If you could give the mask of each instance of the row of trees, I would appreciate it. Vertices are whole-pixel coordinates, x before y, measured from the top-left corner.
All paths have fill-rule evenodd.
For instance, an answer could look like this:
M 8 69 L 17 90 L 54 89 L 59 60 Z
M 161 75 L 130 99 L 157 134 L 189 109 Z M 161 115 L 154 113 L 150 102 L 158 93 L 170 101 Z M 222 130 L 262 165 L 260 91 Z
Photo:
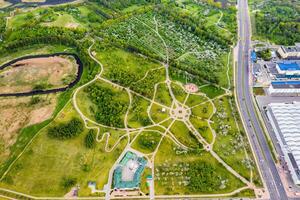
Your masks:
M 133 5 L 146 5 L 150 3 L 159 3 L 162 1 L 160 0 L 92 0 L 90 1 L 96 2 L 104 6 L 113 10 L 121 10 L 125 8 L 129 7 Z

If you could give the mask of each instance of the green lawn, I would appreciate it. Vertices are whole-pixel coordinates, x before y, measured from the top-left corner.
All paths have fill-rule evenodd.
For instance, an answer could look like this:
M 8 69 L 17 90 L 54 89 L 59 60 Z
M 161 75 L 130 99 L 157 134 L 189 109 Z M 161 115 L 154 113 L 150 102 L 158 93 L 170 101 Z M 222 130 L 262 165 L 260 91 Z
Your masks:
M 193 134 L 186 126 L 183 122 L 179 121 L 176 121 L 172 126 L 170 130 L 172 133 L 177 139 L 180 142 L 184 145 L 190 148 L 201 148 L 202 146 L 202 145 L 196 138 Z
M 201 135 L 208 143 L 211 143 L 213 140 L 213 135 L 210 129 L 209 130 L 208 122 L 203 120 L 199 120 L 198 118 L 192 116 L 190 119 L 191 122 Z
M 205 119 L 207 119 L 212 115 L 213 111 L 213 106 L 211 102 L 207 102 L 205 103 L 204 103 L 193 108 L 192 109 L 192 115 Z
M 200 95 L 190 94 L 186 102 L 186 104 L 188 107 L 192 107 L 204 102 L 208 100 L 209 99 L 204 96 Z
M 157 86 L 157 90 L 155 100 L 160 103 L 165 105 L 171 107 L 172 103 L 172 98 L 170 94 L 169 90 L 166 84 L 164 83 L 162 83 Z
M 209 97 L 211 99 L 212 99 L 225 93 L 225 91 L 221 88 L 217 87 L 213 85 L 206 85 L 208 86 L 204 86 L 200 88 L 200 91 L 206 94 L 208 98 Z
M 192 192 L 188 184 L 184 186 L 183 182 L 189 178 L 188 170 L 190 169 L 189 167 L 195 163 L 200 161 L 215 167 L 216 172 L 221 179 L 222 180 L 227 180 L 225 188 L 211 191 L 207 188 L 202 188 L 202 191 L 206 191 L 205 194 L 221 193 L 225 193 L 233 191 L 237 188 L 244 186 L 241 182 L 232 175 L 221 165 L 208 153 L 204 152 L 193 153 L 189 152 L 185 153 L 173 143 L 169 139 L 165 139 L 162 143 L 157 154 L 155 158 L 156 170 L 155 193 L 158 195 L 172 195 L 195 194 L 200 194 L 203 192 Z
M 148 116 L 147 109 L 150 104 L 150 102 L 141 97 L 134 95 L 133 94 L 133 98 L 132 103 L 128 117 L 128 125 L 133 128 L 137 128 L 149 125 L 151 124 L 151 122 Z
M 167 109 L 166 108 L 164 112 L 163 109 L 163 107 L 159 105 L 155 104 L 152 104 L 151 111 L 150 109 L 151 117 L 152 118 L 154 122 L 158 123 L 168 118 L 169 116 L 169 110 Z
M 73 17 L 73 16 L 68 14 L 62 13 L 64 14 L 59 14 L 56 20 L 52 22 L 44 23 L 43 24 L 43 25 L 48 26 L 58 27 L 73 28 L 82 28 L 81 24 L 76 21 Z
M 172 83 L 171 86 L 173 92 L 175 96 L 175 97 L 179 102 L 184 103 L 184 102 L 186 98 L 187 94 L 184 90 L 179 84 L 178 82 L 178 84 L 174 83 Z
M 133 148 L 143 153 L 148 154 L 153 152 L 156 148 L 161 138 L 161 134 L 159 132 L 149 131 L 143 131 L 142 133 L 137 136 L 139 137 L 137 137 L 132 145 Z
M 39 196 L 63 196 L 68 190 L 61 186 L 63 177 L 71 177 L 75 178 L 77 183 L 80 184 L 81 188 L 79 195 L 89 195 L 90 191 L 87 187 L 87 181 L 96 181 L 99 188 L 102 188 L 106 182 L 110 168 L 120 154 L 122 149 L 124 148 L 125 140 L 115 150 L 110 153 L 103 152 L 103 144 L 98 144 L 95 149 L 88 149 L 84 146 L 83 139 L 88 130 L 84 130 L 77 138 L 62 141 L 57 139 L 50 139 L 47 135 L 47 128 L 41 131 L 37 137 L 17 162 L 6 176 L 5 180 L 0 185 L 3 187 L 12 189 L 29 194 Z M 68 121 L 68 120 L 77 115 L 70 103 L 64 110 L 50 125 L 51 126 L 57 123 Z

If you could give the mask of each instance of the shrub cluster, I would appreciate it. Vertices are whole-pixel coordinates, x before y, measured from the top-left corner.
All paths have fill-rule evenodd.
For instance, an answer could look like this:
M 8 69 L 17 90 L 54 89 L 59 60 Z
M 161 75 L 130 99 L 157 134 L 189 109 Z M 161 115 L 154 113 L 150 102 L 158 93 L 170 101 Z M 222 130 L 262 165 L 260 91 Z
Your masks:
M 48 136 L 52 138 L 63 139 L 67 139 L 72 138 L 80 134 L 83 130 L 83 124 L 79 119 L 75 118 L 74 118 L 67 123 L 63 123 L 56 125 L 58 126 L 51 127 L 48 131 Z
M 95 134 L 94 130 L 89 130 L 89 131 L 85 138 L 85 144 L 86 148 L 90 148 L 91 149 L 95 147 L 96 145 L 96 132 Z

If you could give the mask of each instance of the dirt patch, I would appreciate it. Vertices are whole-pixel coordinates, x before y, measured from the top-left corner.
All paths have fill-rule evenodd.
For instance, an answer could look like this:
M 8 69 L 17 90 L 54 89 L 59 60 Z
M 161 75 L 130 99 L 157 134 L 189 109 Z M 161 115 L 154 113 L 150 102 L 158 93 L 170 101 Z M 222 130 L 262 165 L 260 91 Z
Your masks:
M 9 154 L 9 147 L 15 143 L 17 136 L 20 130 L 26 126 L 36 124 L 45 121 L 51 117 L 56 105 L 56 95 L 52 94 L 47 96 L 46 95 L 32 98 L 33 97 L 8 98 L 0 98 L 0 141 L 2 141 L 2 148 L 0 148 L 0 162 L 6 158 Z
M 80 25 L 76 23 L 67 23 L 65 27 L 68 28 L 74 29 L 78 27 Z
M 185 90 L 190 93 L 194 93 L 198 92 L 199 89 L 198 86 L 192 83 L 189 83 L 185 85 Z
M 78 67 L 74 58 L 69 57 L 65 57 L 55 56 L 55 57 L 27 59 L 17 62 L 0 72 L 0 89 L 1 93 L 6 93 L 27 92 L 37 88 L 40 89 L 50 89 L 63 87 L 67 85 L 75 79 L 78 71 Z
M 10 5 L 12 5 L 8 2 L 3 0 L 0 0 L 0 8 L 4 8 Z

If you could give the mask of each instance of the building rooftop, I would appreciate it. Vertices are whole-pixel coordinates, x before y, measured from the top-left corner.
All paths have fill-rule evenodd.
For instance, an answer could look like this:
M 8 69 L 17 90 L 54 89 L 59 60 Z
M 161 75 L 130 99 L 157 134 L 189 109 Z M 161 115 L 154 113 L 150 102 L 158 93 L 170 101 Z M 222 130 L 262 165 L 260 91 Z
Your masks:
M 295 102 L 291 103 L 272 103 L 268 105 L 269 111 L 269 117 L 274 120 L 272 126 L 276 132 L 276 136 L 280 143 L 281 147 L 286 155 L 286 159 L 290 166 L 289 165 L 290 170 L 294 170 L 293 172 L 295 176 L 294 177 L 297 181 L 295 182 L 300 182 L 300 173 L 299 169 L 300 165 L 300 144 L 299 146 L 300 138 L 300 102 Z
M 140 157 L 138 157 L 135 153 L 128 151 L 122 159 L 117 167 L 114 172 L 113 180 L 114 184 L 114 188 L 121 189 L 134 189 L 139 187 L 140 183 L 140 179 L 143 171 L 147 162 L 144 158 Z
M 300 70 L 300 64 L 297 62 L 285 62 L 281 63 L 278 63 L 278 68 L 279 66 L 280 70 L 287 71 L 293 71 Z
M 282 49 L 287 53 L 296 52 L 300 52 L 300 46 L 289 46 L 285 47 L 287 46 L 282 46 Z
M 279 88 L 300 88 L 300 81 L 272 81 L 271 83 L 272 87 L 276 89 Z

